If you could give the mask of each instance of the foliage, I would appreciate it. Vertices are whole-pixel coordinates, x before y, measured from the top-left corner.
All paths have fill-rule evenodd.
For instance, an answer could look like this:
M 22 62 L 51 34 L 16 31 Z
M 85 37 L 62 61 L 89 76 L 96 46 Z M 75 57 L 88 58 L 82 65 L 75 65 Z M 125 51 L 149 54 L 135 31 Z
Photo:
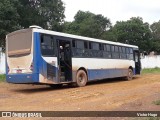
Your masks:
M 18 14 L 17 10 L 14 6 L 14 2 L 13 2 L 10 0 L 1 0 L 0 5 L 0 46 L 4 46 L 5 44 L 4 40 L 7 33 L 11 32 L 21 27 L 19 25 L 18 22 L 20 18 L 19 14 Z
M 156 105 L 160 105 L 160 100 L 158 100 L 156 101 L 152 102 Z
M 153 23 L 150 27 L 152 32 L 153 40 L 153 44 L 152 47 L 153 45 L 152 50 L 154 51 L 158 51 L 156 52 L 160 53 L 160 21 Z
M 129 20 L 125 21 L 118 21 L 114 26 L 112 29 L 112 34 L 114 37 L 112 38 L 116 39 L 113 41 L 122 42 L 120 43 L 125 43 L 139 46 L 141 51 L 150 51 L 150 49 L 152 41 L 152 35 L 150 30 L 149 25 L 148 23 L 143 23 L 143 22 L 142 18 L 138 17 L 134 17 Z
M 64 20 L 64 6 L 62 1 L 60 0 L 18 0 L 19 5 L 17 6 L 18 12 L 21 18 L 20 21 L 19 20 L 21 26 L 25 28 L 28 28 L 28 26 L 35 24 L 40 26 L 46 29 L 57 30 L 58 32 L 60 26 Z
M 5 42 L 4 41 L 6 34 L 12 32 L 21 28 L 27 28 L 31 25 L 38 25 L 46 29 L 49 29 L 58 31 L 62 31 L 62 29 L 61 25 L 64 21 L 64 5 L 62 1 L 60 0 L 1 0 L 0 5 L 0 46 L 5 46 Z
M 2 82 L 6 80 L 6 79 L 5 75 L 0 75 L 0 82 Z
M 107 27 L 108 29 L 111 25 L 110 21 L 109 19 L 105 17 L 100 14 L 96 15 L 92 13 L 87 11 L 88 12 L 78 11 L 74 18 L 74 21 L 72 22 L 65 22 L 64 25 L 64 32 L 71 33 L 71 34 L 75 34 L 89 37 L 97 38 L 101 38 L 102 34 L 106 31 Z
M 157 68 L 150 68 L 144 69 L 142 70 L 142 74 L 153 73 L 160 73 L 160 68 L 156 67 Z

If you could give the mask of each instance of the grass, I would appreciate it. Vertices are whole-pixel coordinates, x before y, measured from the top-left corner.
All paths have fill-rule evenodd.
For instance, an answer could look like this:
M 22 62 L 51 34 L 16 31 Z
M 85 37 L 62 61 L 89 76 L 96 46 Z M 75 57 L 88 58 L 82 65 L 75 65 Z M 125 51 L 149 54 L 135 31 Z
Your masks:
M 160 73 L 160 68 L 156 67 L 157 68 L 150 68 L 144 69 L 142 70 L 142 74 L 155 73 Z
M 4 82 L 6 79 L 5 75 L 3 74 L 1 75 L 0 73 L 0 82 Z
M 160 100 L 155 100 L 157 101 L 153 101 L 153 104 L 158 105 L 160 105 Z

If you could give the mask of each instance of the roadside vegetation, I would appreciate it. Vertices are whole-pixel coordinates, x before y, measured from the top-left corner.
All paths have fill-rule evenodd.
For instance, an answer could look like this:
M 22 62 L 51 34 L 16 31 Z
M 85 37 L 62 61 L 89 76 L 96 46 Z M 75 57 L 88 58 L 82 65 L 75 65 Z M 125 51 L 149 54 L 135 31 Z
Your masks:
M 157 68 L 150 68 L 144 69 L 142 70 L 142 74 L 155 73 L 160 73 L 160 68 L 156 67 Z
M 160 105 L 160 100 L 157 100 L 153 102 L 153 104 L 158 105 Z
M 0 73 L 0 82 L 4 82 L 6 78 L 4 74 L 1 75 Z

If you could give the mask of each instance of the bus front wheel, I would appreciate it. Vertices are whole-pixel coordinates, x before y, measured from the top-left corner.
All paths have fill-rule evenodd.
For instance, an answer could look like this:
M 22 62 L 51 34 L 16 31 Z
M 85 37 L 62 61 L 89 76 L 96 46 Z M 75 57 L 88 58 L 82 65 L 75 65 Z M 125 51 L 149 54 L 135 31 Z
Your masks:
M 129 68 L 128 70 L 128 74 L 126 78 L 128 80 L 132 80 L 133 78 L 133 70 Z
M 82 87 L 86 85 L 87 81 L 87 75 L 85 71 L 83 70 L 79 70 L 77 73 L 76 77 L 76 81 L 75 86 L 80 87 Z

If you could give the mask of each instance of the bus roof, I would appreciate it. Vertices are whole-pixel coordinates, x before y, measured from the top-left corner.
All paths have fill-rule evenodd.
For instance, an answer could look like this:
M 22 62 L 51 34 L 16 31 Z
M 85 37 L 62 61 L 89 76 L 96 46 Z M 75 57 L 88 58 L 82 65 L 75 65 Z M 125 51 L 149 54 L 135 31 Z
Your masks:
M 10 35 L 23 31 L 28 30 L 29 30 L 29 29 L 34 31 L 32 32 L 38 32 L 48 34 L 60 36 L 65 37 L 77 39 L 91 41 L 95 42 L 106 43 L 120 46 L 124 46 L 129 47 L 138 48 L 138 46 L 126 44 L 121 43 L 117 42 L 107 41 L 109 40 L 104 40 L 93 38 L 85 37 L 76 35 L 70 34 L 59 32 L 48 30 L 36 28 L 30 28 L 26 29 L 23 29 L 7 34 Z

